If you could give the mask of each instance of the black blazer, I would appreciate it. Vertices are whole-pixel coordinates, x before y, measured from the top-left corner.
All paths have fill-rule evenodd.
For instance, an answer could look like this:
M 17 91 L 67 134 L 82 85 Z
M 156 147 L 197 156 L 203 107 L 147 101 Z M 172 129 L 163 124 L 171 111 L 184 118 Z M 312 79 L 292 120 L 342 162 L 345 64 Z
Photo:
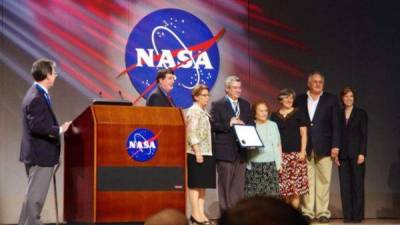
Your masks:
M 50 105 L 46 101 L 43 90 L 34 85 L 27 91 L 27 92 L 23 100 L 22 107 L 22 121 L 23 129 L 20 153 L 20 161 L 29 165 L 36 165 L 44 167 L 49 167 L 53 166 L 59 162 L 60 148 L 60 144 L 59 125 Z
M 170 107 L 174 107 L 175 105 L 172 99 L 172 97 L 170 101 L 168 98 L 162 91 L 160 88 L 161 87 L 156 86 L 158 87 L 153 91 L 149 97 L 146 102 L 146 106 L 151 106 Z
M 298 96 L 295 101 L 294 105 L 299 108 L 305 112 L 308 125 L 307 129 L 308 133 L 307 149 L 307 154 L 310 155 L 313 149 L 316 155 L 323 156 L 329 156 L 331 153 L 331 148 L 335 147 L 340 148 L 340 135 L 339 112 L 339 102 L 337 97 L 327 92 L 323 92 L 318 103 L 312 122 L 310 119 L 308 109 L 307 98 L 308 98 L 307 94 L 303 94 Z
M 227 98 L 223 96 L 223 98 L 217 101 L 212 103 L 211 111 L 211 115 L 212 119 L 211 122 L 214 139 L 213 140 L 213 147 L 215 156 L 217 160 L 228 161 L 233 162 L 238 156 L 245 160 L 245 151 L 240 151 L 240 146 L 235 137 L 233 130 L 230 126 L 230 122 L 231 118 L 235 116 L 234 111 L 232 108 L 231 104 Z M 252 119 L 250 105 L 245 99 L 239 98 L 238 100 L 239 104 L 240 112 L 239 118 L 246 124 L 252 124 Z
M 342 140 L 341 148 L 339 156 L 340 159 L 356 159 L 359 154 L 365 155 L 366 157 L 367 151 L 367 147 L 368 125 L 368 117 L 366 111 L 357 107 L 354 107 L 350 115 L 348 122 L 346 126 L 346 122 L 344 108 L 341 112 L 340 117 Z

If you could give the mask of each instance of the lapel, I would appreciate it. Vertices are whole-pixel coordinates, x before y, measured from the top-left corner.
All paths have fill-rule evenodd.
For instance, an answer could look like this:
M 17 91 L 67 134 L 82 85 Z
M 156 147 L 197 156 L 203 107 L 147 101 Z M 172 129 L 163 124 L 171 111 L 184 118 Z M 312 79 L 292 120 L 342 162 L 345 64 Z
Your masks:
M 356 117 L 357 111 L 356 107 L 354 106 L 351 112 L 347 125 L 347 127 L 350 127 L 355 117 Z
M 47 99 L 45 96 L 45 92 L 44 91 L 40 86 L 36 85 L 35 86 L 35 87 L 37 91 L 39 96 L 45 101 L 48 108 L 52 117 L 56 124 L 58 124 L 56 117 L 52 109 L 52 108 Z
M 228 113 L 228 117 L 230 118 L 235 116 L 235 113 L 233 109 L 232 110 L 232 106 L 228 98 L 226 96 L 224 97 L 226 112 Z M 240 108 L 240 104 L 239 102 L 239 106 Z
M 310 116 L 309 117 L 308 102 L 308 95 L 306 94 L 304 94 L 304 97 L 299 100 L 301 101 L 300 104 L 297 106 L 299 107 L 303 105 L 304 107 L 304 112 L 306 115 L 308 119 L 308 121 L 312 122 L 311 121 Z

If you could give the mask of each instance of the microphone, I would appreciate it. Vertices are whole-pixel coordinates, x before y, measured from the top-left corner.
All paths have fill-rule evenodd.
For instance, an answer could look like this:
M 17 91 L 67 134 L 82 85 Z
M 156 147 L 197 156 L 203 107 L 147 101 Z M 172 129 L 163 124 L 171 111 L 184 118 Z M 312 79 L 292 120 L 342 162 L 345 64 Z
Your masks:
M 118 90 L 118 93 L 121 99 L 121 100 L 125 100 L 122 94 L 122 91 L 120 90 Z
M 98 94 L 100 98 L 103 98 L 102 93 L 102 91 L 99 91 Z

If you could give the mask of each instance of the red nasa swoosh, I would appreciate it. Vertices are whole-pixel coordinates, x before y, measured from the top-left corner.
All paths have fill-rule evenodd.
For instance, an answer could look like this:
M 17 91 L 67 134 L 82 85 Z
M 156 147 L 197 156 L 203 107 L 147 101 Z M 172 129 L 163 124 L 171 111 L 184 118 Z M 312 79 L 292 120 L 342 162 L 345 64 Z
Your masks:
M 162 131 L 161 129 L 157 134 L 145 141 L 149 142 L 149 143 L 158 139 Z M 135 156 L 137 153 L 142 152 L 142 149 L 138 149 L 132 153 L 131 157 Z
M 195 58 L 199 55 L 205 51 L 206 51 L 222 37 L 225 32 L 224 28 L 219 31 L 217 35 L 213 37 L 213 38 L 201 43 L 200 44 L 189 47 L 189 50 L 196 51 L 200 50 L 197 54 L 193 55 L 193 58 Z M 152 90 L 155 85 L 156 85 L 156 81 L 154 81 L 131 103 L 134 107 L 138 101 L 151 90 Z M 121 77 L 123 75 L 127 74 L 127 72 L 132 70 L 136 68 L 137 64 L 133 64 L 126 69 L 122 71 L 122 72 L 118 74 L 117 78 Z M 191 60 L 192 59 L 188 59 L 176 65 L 176 66 L 172 68 L 170 69 L 176 70 L 176 68 L 183 64 L 184 64 Z M 160 60 L 161 54 L 160 54 L 153 56 L 154 63 Z M 178 49 L 171 52 L 174 57 L 177 56 L 178 52 L 182 50 L 183 49 Z M 142 63 L 144 63 L 143 60 Z
M 200 50 L 201 52 L 193 56 L 193 58 L 203 52 L 206 51 L 214 44 L 220 39 L 225 32 L 225 31 L 224 27 L 221 31 L 219 31 L 217 35 L 210 39 L 199 44 L 189 47 L 189 50 L 196 51 Z M 118 74 L 117 77 L 118 78 L 130 71 L 136 68 L 137 64 L 133 64 Z M 153 56 L 153 58 L 154 62 L 158 62 L 160 59 L 162 54 L 158 54 Z M 183 49 L 176 49 L 171 52 L 174 57 Z M 182 62 L 174 67 L 173 69 L 175 69 L 179 66 L 191 60 L 192 59 L 189 59 L 183 62 Z M 143 60 L 142 63 L 144 63 Z
M 151 142 L 157 140 L 160 135 L 162 131 L 161 129 L 158 133 L 146 141 Z

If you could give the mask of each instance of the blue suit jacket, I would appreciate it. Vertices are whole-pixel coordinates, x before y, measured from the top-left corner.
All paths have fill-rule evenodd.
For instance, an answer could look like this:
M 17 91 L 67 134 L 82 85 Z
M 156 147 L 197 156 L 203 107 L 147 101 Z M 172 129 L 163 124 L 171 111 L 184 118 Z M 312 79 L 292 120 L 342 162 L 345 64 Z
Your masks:
M 233 129 L 230 126 L 230 122 L 231 118 L 235 115 L 230 102 L 224 96 L 221 100 L 217 101 L 212 104 L 211 112 L 212 122 L 211 120 L 212 130 L 214 135 L 213 144 L 214 153 L 217 160 L 233 162 L 237 157 L 242 157 L 243 161 L 245 158 L 245 151 L 240 151 L 240 146 L 236 140 Z M 250 105 L 246 100 L 240 98 L 238 99 L 240 110 L 240 119 L 246 124 L 252 124 L 252 119 Z
M 306 117 L 308 121 L 308 130 L 307 153 L 309 156 L 313 150 L 316 155 L 323 156 L 329 156 L 331 153 L 331 148 L 335 147 L 340 148 L 340 133 L 339 110 L 339 102 L 337 97 L 327 92 L 323 92 L 318 103 L 314 116 L 312 121 L 310 120 L 307 103 L 308 94 L 303 94 L 298 96 L 295 101 L 295 106 L 306 112 Z
M 27 92 L 23 100 L 22 107 L 22 121 L 23 129 L 20 153 L 20 161 L 29 165 L 36 165 L 44 167 L 49 167 L 53 166 L 59 162 L 60 148 L 60 143 L 59 126 L 56 118 L 44 95 L 44 91 L 33 84 Z

